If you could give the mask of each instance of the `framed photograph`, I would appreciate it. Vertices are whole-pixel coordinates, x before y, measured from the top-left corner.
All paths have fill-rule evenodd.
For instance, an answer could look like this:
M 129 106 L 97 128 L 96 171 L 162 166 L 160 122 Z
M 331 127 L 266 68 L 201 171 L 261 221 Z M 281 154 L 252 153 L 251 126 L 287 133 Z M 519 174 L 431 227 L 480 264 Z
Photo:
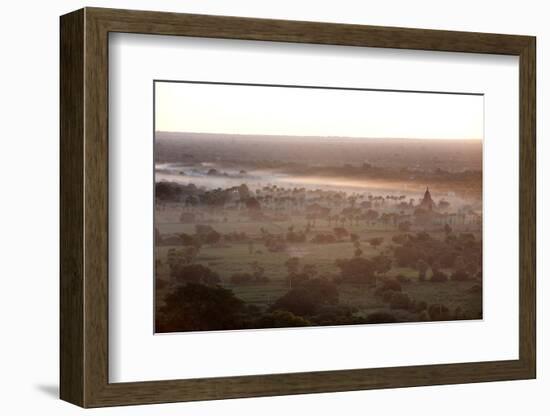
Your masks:
M 535 290 L 535 37 L 90 8 L 61 16 L 61 398 L 83 407 L 92 407 L 525 379 L 536 377 Z

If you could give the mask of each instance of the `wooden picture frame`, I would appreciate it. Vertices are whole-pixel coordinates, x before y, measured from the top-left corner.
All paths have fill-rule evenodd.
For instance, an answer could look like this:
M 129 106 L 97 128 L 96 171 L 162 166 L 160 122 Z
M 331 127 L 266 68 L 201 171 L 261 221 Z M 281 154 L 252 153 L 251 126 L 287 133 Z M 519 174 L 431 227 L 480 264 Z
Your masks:
M 83 407 L 92 407 L 345 391 L 386 388 L 526 379 L 536 377 L 535 276 L 536 229 L 535 70 L 535 37 L 523 36 L 336 24 L 92 8 L 86 8 L 61 16 L 60 62 L 61 72 L 60 111 L 61 164 L 60 375 L 60 395 L 62 399 Z M 109 383 L 108 372 L 108 36 L 110 32 L 340 45 L 456 52 L 514 55 L 519 57 L 520 183 L 519 360 L 515 360 L 348 370 L 124 383 Z

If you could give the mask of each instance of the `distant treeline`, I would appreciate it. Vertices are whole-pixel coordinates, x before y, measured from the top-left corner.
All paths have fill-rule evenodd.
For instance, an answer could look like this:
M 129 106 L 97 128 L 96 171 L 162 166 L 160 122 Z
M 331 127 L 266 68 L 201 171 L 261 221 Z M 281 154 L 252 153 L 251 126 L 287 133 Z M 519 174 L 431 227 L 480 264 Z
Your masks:
M 155 136 L 155 161 L 161 163 L 198 163 L 208 161 L 218 161 L 240 163 L 245 167 L 249 164 L 257 163 L 262 166 L 275 168 L 286 164 L 341 165 L 349 163 L 357 166 L 365 162 L 384 167 L 401 168 L 419 167 L 421 169 L 433 170 L 439 168 L 452 171 L 471 170 L 482 170 L 482 140 L 435 140 L 393 139 L 329 137 L 249 135 L 216 134 L 202 133 L 179 133 L 157 132 Z

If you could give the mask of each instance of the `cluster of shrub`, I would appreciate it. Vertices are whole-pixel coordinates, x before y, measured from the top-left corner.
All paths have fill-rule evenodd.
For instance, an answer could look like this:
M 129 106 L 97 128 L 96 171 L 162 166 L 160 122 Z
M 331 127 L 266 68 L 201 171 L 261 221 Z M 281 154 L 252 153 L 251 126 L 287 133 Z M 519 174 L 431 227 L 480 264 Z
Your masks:
M 439 303 L 429 304 L 424 301 L 417 301 L 402 290 L 402 286 L 400 282 L 396 280 L 386 280 L 381 286 L 376 289 L 375 296 L 379 297 L 383 302 L 387 303 L 390 309 L 395 310 L 403 310 L 410 313 L 414 313 L 418 315 L 418 321 L 433 321 L 456 320 L 467 319 L 469 318 L 459 306 L 452 311 L 446 305 Z M 383 312 L 381 317 L 385 316 L 385 321 L 391 321 L 392 314 Z
M 174 182 L 164 181 L 155 183 L 155 200 L 162 202 L 183 202 L 189 206 L 203 205 L 214 209 L 222 207 L 230 199 L 231 195 L 234 191 L 238 191 L 241 200 L 245 202 L 246 207 L 251 211 L 257 211 L 261 209 L 259 202 L 254 198 L 250 196 L 250 192 L 248 188 L 245 184 L 235 187 L 224 189 L 219 188 L 215 189 L 207 190 L 200 188 L 193 184 L 182 184 Z M 206 174 L 212 176 L 226 176 L 228 175 L 215 169 L 210 169 Z
M 248 306 L 230 290 L 219 286 L 220 276 L 206 266 L 192 263 L 201 243 L 214 240 L 212 234 L 214 230 L 208 226 L 199 226 L 182 250 L 169 249 L 168 260 L 172 285 L 163 305 L 157 312 L 157 330 L 162 332 L 279 327 L 318 325 L 333 325 L 408 321 L 413 313 L 419 321 L 465 319 L 469 318 L 460 307 L 452 310 L 446 305 L 438 303 L 431 304 L 413 299 L 403 291 L 403 284 L 410 282 L 410 278 L 400 275 L 388 280 L 385 275 L 392 268 L 392 259 L 383 253 L 366 259 L 359 254 L 347 259 L 339 259 L 335 262 L 339 271 L 338 275 L 320 278 L 314 265 L 307 264 L 301 265 L 299 258 L 291 258 L 285 263 L 288 273 L 286 280 L 290 290 L 265 309 L 253 304 Z M 476 255 L 481 243 L 465 233 L 455 237 L 448 234 L 444 244 L 425 233 L 399 235 L 394 238 L 394 253 L 400 253 L 396 260 L 399 265 L 416 266 L 419 272 L 419 280 L 426 280 L 428 267 L 432 269 L 431 282 L 442 282 L 450 279 L 460 281 L 472 279 L 473 260 L 467 263 L 463 260 L 468 254 Z M 375 312 L 363 317 L 356 315 L 357 310 L 347 305 L 340 305 L 338 287 L 341 282 L 376 287 L 375 295 L 388 305 L 387 310 Z M 252 262 L 250 272 L 235 273 L 229 278 L 232 284 L 243 284 L 268 281 L 263 268 L 256 262 Z M 278 250 L 278 245 L 285 244 L 284 237 L 263 231 L 262 236 L 266 248 Z M 440 270 L 442 262 L 438 256 L 449 255 L 446 251 L 452 251 L 454 271 L 450 276 Z M 481 285 L 474 285 L 471 289 L 473 294 L 481 291 Z M 350 236 L 352 242 L 358 239 Z
M 163 181 L 155 183 L 155 199 L 160 201 L 167 202 L 176 202 L 181 201 L 186 199 L 184 198 L 194 197 L 202 193 L 194 184 L 181 184 L 174 182 Z
M 215 245 L 221 243 L 239 242 L 239 243 L 251 241 L 247 233 L 235 231 L 223 234 L 217 231 L 210 225 L 197 224 L 195 227 L 195 234 L 185 233 L 171 234 L 167 236 L 161 236 L 157 228 L 155 231 L 155 236 L 156 244 L 160 246 L 184 246 L 182 247 L 194 246 L 200 249 L 204 245 Z
M 236 297 L 232 291 L 215 284 L 196 281 L 201 279 L 194 278 L 182 284 L 174 285 L 172 289 L 164 299 L 163 305 L 156 313 L 156 331 L 161 332 L 169 332 L 236 329 L 303 326 L 312 325 L 312 321 L 301 315 L 312 316 L 323 311 L 323 306 L 334 306 L 338 301 L 338 292 L 330 283 L 321 281 L 311 281 L 306 284 L 300 285 L 288 292 L 274 303 L 270 308 L 264 310 L 253 304 L 248 305 L 240 299 Z
M 356 317 L 354 308 L 339 303 L 339 295 L 337 287 L 334 283 L 318 278 L 301 281 L 265 310 L 253 304 L 248 304 L 236 297 L 232 291 L 217 285 L 201 283 L 194 281 L 179 285 L 175 285 L 165 298 L 163 305 L 156 313 L 156 332 L 173 332 L 259 328 L 296 327 L 326 325 L 337 325 L 371 323 L 379 323 L 379 318 L 375 314 L 366 318 Z
M 391 241 L 395 244 L 393 252 L 396 264 L 401 267 L 409 267 L 418 270 L 419 281 L 427 280 L 427 272 L 431 267 L 432 273 L 430 280 L 434 282 L 443 282 L 448 280 L 463 281 L 474 279 L 481 279 L 482 242 L 476 239 L 472 233 L 461 233 L 457 235 L 451 232 L 450 227 L 446 227 L 446 236 L 444 240 L 437 239 L 425 232 L 400 234 L 393 237 Z M 454 269 L 453 273 L 449 275 L 442 271 L 443 268 Z
M 335 235 L 330 233 L 318 233 L 312 238 L 311 242 L 315 244 L 327 244 L 334 243 L 338 241 Z
M 365 317 L 355 316 L 357 310 L 350 306 L 340 304 L 338 288 L 335 283 L 319 278 L 312 278 L 295 282 L 293 287 L 265 310 L 254 304 L 247 304 L 235 296 L 232 290 L 218 286 L 219 276 L 203 265 L 189 265 L 179 277 L 178 284 L 174 285 L 164 300 L 163 306 L 156 313 L 156 328 L 158 332 L 172 332 L 258 328 L 295 327 L 318 325 L 332 325 L 390 323 L 411 320 L 404 315 L 385 311 L 374 312 Z M 416 301 L 403 291 L 400 283 L 395 280 L 387 280 L 375 292 L 388 305 L 389 309 L 417 314 L 418 321 L 437 321 L 469 318 L 459 307 L 452 311 L 446 305 L 437 303 L 429 305 L 423 301 Z
M 169 332 L 284 327 L 319 325 L 336 325 L 401 322 L 411 320 L 405 314 L 379 310 L 364 317 L 356 316 L 357 310 L 350 306 L 340 304 L 337 282 L 317 277 L 317 270 L 311 265 L 306 264 L 300 267 L 299 260 L 292 258 L 287 262 L 289 290 L 266 309 L 253 304 L 247 304 L 235 296 L 232 290 L 219 286 L 220 278 L 218 274 L 207 267 L 199 264 L 185 264 L 173 269 L 173 283 L 164 299 L 163 306 L 157 311 L 156 320 L 157 332 Z M 388 309 L 416 314 L 419 321 L 462 319 L 468 318 L 459 307 L 452 312 L 446 305 L 440 304 L 429 305 L 423 301 L 416 301 L 403 291 L 401 283 L 396 279 L 384 279 L 375 291 L 375 295 L 388 305 Z M 376 275 L 376 262 L 358 257 L 338 261 L 341 272 L 339 280 L 361 284 L 367 282 L 364 272 L 369 269 L 372 276 Z M 251 263 L 251 273 L 237 273 L 231 276 L 231 281 L 236 284 L 267 281 L 263 269 L 256 263 Z
M 292 243 L 301 243 L 305 242 L 307 237 L 306 238 L 307 229 L 302 231 L 296 231 L 295 232 L 294 227 L 289 227 L 289 229 L 286 235 L 286 241 Z
M 287 244 L 285 240 L 282 235 L 276 235 L 268 233 L 264 233 L 262 237 L 263 243 L 267 250 L 271 252 L 282 252 L 286 250 Z
M 240 232 L 235 231 L 224 234 L 223 233 L 223 237 L 224 241 L 229 242 L 239 242 L 247 241 L 251 240 L 247 233 L 243 232 Z
M 311 228 L 307 227 L 303 230 L 296 230 L 291 226 L 285 234 L 273 234 L 262 229 L 262 240 L 268 251 L 275 252 L 280 252 L 285 250 L 287 246 L 287 243 L 303 243 L 307 241 L 307 236 Z M 318 233 L 311 240 L 312 243 L 333 243 L 338 241 L 337 235 L 330 233 Z
M 376 286 L 377 280 L 390 270 L 392 262 L 390 258 L 382 254 L 381 254 L 368 259 L 360 256 L 356 256 L 349 259 L 338 259 L 334 262 L 340 271 L 340 275 L 335 278 L 335 283 L 351 283 L 360 285 L 365 284 L 369 286 Z

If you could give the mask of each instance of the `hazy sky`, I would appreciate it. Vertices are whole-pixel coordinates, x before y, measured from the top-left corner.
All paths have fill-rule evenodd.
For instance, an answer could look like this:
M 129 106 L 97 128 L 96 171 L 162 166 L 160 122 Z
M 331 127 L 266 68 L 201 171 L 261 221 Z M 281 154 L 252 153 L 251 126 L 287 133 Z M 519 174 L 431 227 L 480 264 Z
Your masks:
M 438 139 L 483 139 L 483 96 L 373 91 L 361 91 L 249 86 L 197 84 L 165 82 L 155 82 L 155 131 L 196 132 L 244 134 L 288 135 L 415 138 Z

